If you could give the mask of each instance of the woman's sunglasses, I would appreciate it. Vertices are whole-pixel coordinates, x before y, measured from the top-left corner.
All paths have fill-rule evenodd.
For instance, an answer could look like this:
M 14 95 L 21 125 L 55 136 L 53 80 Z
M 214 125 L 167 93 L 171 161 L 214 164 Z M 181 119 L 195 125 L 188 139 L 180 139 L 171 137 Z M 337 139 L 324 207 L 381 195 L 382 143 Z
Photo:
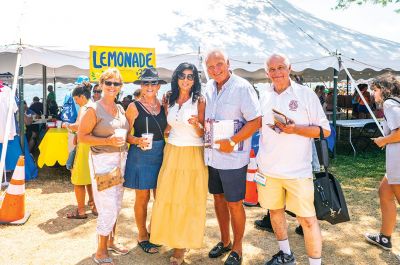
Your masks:
M 93 90 L 93 93 L 97 94 L 101 94 L 102 92 L 102 90 Z
M 193 74 L 189 74 L 185 75 L 184 73 L 179 73 L 178 75 L 178 79 L 180 80 L 184 80 L 186 78 L 187 80 L 192 81 L 194 80 L 194 76 Z
M 104 81 L 104 84 L 107 86 L 112 86 L 117 87 L 122 86 L 122 83 L 118 82 Z
M 145 86 L 151 86 L 149 85 L 154 86 L 158 85 L 158 81 L 144 81 L 140 83 Z

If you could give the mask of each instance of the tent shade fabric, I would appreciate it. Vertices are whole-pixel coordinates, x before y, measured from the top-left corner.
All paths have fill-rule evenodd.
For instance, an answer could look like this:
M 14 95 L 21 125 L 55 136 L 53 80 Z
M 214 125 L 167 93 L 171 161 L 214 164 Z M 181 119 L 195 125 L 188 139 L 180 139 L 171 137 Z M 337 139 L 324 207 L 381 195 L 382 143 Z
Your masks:
M 366 79 L 385 68 L 400 71 L 400 44 L 395 42 L 360 33 L 317 18 L 284 0 L 246 1 L 237 0 L 225 1 L 204 0 L 196 4 L 210 12 L 192 12 L 192 5 L 182 5 L 177 2 L 168 4 L 161 20 L 167 23 L 149 23 L 146 27 L 140 26 L 130 27 L 125 42 L 114 46 L 143 47 L 155 47 L 157 55 L 157 68 L 162 69 L 161 78 L 167 78 L 180 62 L 191 62 L 200 67 L 203 58 L 201 54 L 209 49 L 217 47 L 223 48 L 229 56 L 231 67 L 238 74 L 254 82 L 265 82 L 264 66 L 265 60 L 270 54 L 278 52 L 286 54 L 290 58 L 293 71 L 302 74 L 305 81 L 317 81 L 322 78 L 326 81 L 332 80 L 333 67 L 338 69 L 337 55 L 339 55 L 348 68 L 358 72 L 366 70 L 364 75 L 354 74 L 354 76 Z M 69 42 L 40 44 L 40 33 L 36 39 L 22 39 L 26 44 L 9 44 L 0 42 L 0 72 L 9 72 L 13 74 L 17 49 L 21 49 L 22 57 L 21 64 L 24 68 L 24 79 L 27 84 L 37 82 L 41 77 L 41 65 L 47 66 L 47 78 L 57 77 L 57 81 L 68 82 L 74 79 L 77 75 L 86 74 L 89 67 L 89 45 L 99 45 L 98 36 L 107 31 L 101 27 L 92 27 L 84 32 L 85 36 L 81 41 L 77 41 L 76 34 L 69 37 Z M 22 36 L 24 28 L 29 29 L 37 22 L 32 18 L 29 25 L 21 26 Z M 68 23 L 61 23 L 58 32 L 71 32 L 61 27 L 68 27 Z M 90 21 L 82 20 L 81 29 L 88 29 Z M 92 13 L 99 13 L 100 5 L 93 5 Z M 80 51 L 67 46 L 80 43 Z M 23 12 L 26 19 L 30 19 L 29 8 Z M 57 2 L 57 9 L 61 11 L 64 2 Z M 137 9 L 146 8 L 147 3 L 141 2 Z M 48 45 L 60 45 L 58 49 Z M 118 28 L 112 33 L 118 34 Z M 62 36 L 65 41 L 68 36 Z M 38 24 L 37 29 L 42 27 Z

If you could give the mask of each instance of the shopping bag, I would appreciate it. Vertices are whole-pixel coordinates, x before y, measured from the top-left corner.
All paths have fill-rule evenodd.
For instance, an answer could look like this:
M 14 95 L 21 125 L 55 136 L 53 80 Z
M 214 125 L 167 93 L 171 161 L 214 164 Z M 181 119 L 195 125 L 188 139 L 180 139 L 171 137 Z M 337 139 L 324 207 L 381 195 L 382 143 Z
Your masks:
M 324 172 L 319 172 L 314 175 L 314 203 L 316 214 L 318 220 L 324 220 L 332 224 L 337 224 L 343 222 L 349 221 L 350 217 L 344 195 L 339 182 L 332 174 L 328 172 L 329 161 L 327 140 L 324 138 L 322 129 L 320 126 L 320 138 L 315 141 L 318 155 L 319 153 L 320 162 L 324 167 Z

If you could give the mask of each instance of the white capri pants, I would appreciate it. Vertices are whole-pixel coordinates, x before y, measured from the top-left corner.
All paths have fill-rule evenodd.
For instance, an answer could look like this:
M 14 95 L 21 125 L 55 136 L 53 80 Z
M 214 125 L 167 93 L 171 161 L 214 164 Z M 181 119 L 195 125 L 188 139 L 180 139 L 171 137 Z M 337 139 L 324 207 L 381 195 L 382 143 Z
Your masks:
M 117 218 L 122 207 L 123 192 L 124 192 L 123 184 L 117 185 L 102 191 L 97 191 L 97 183 L 94 177 L 94 172 L 99 173 L 105 173 L 111 171 L 114 167 L 119 166 L 121 167 L 121 173 L 124 175 L 127 155 L 127 152 L 117 153 L 110 153 L 94 154 L 90 151 L 89 156 L 89 165 L 92 184 L 93 196 L 98 213 L 97 222 L 97 235 L 106 236 L 110 235 L 117 220 Z M 93 172 L 93 165 L 95 170 Z

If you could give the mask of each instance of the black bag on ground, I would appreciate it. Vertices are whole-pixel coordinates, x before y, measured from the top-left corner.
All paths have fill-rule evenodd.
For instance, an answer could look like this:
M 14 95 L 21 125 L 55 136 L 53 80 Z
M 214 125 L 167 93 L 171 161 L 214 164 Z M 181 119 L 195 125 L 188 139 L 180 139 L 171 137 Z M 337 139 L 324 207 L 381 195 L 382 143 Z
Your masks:
M 351 220 L 349 214 L 343 193 L 339 182 L 333 175 L 328 172 L 329 160 L 327 142 L 324 138 L 322 129 L 320 126 L 320 138 L 315 140 L 317 150 L 320 162 L 324 167 L 325 172 L 320 172 L 315 174 L 314 183 L 314 203 L 316 214 L 318 220 L 324 220 L 332 224 L 335 224 Z

